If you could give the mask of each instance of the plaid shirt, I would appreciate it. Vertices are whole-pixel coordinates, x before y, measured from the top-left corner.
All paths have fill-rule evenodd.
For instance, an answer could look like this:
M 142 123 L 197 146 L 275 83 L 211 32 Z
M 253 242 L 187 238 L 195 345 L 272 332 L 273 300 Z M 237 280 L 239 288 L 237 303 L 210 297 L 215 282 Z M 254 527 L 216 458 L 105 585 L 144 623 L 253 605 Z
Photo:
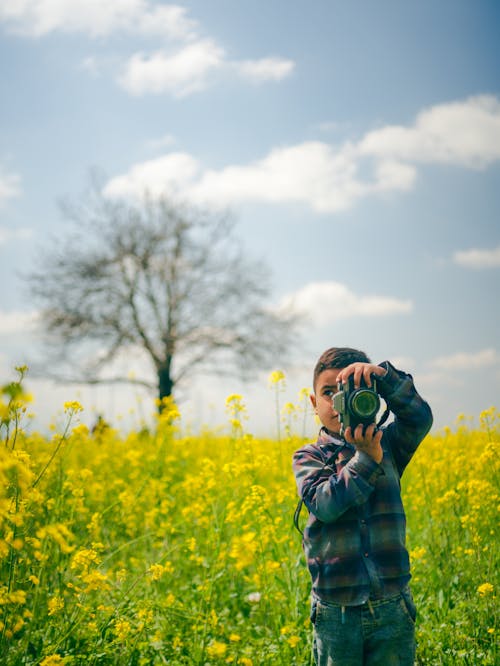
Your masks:
M 432 424 L 432 414 L 429 406 L 416 392 L 411 375 L 399 371 L 386 361 L 380 365 L 388 371 L 384 378 L 377 378 L 377 389 L 395 416 L 394 421 L 384 427 L 382 439 L 383 457 L 380 465 L 364 452 L 358 451 L 339 436 L 322 429 L 316 444 L 309 444 L 294 453 L 293 466 L 299 494 L 309 511 L 309 518 L 304 533 L 303 546 L 312 580 L 313 595 L 322 600 L 347 605 L 357 605 L 372 599 L 388 597 L 398 593 L 408 583 L 410 576 L 409 558 L 405 543 L 406 520 L 401 497 L 400 480 L 403 471 Z

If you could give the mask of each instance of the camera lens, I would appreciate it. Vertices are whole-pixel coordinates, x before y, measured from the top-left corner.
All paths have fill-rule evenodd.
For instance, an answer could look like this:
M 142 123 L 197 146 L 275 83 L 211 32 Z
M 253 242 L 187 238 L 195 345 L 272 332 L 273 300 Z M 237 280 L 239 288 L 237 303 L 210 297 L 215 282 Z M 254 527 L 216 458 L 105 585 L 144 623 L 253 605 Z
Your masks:
M 374 391 L 366 389 L 360 389 L 352 396 L 351 405 L 350 403 L 351 410 L 358 418 L 364 420 L 373 418 L 376 414 L 380 405 L 380 401 L 378 396 Z

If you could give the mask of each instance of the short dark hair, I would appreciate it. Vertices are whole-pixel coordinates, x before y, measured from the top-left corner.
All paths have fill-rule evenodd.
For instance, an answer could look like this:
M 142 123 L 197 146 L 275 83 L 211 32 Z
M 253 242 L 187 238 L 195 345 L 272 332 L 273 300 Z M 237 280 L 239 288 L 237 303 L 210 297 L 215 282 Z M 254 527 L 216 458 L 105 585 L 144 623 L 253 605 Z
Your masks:
M 328 369 L 341 369 L 346 367 L 352 363 L 359 362 L 370 363 L 371 361 L 365 352 L 351 348 L 345 347 L 332 347 L 323 352 L 319 358 L 315 366 L 313 376 L 313 390 L 315 390 L 317 380 L 319 375 L 324 371 Z

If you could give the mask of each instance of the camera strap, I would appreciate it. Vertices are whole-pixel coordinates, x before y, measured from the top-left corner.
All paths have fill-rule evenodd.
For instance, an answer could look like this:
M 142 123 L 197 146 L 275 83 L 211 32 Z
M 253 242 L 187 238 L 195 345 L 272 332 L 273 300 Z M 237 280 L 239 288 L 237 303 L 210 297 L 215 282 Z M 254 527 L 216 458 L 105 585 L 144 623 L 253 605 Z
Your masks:
M 304 533 L 299 524 L 299 519 L 302 507 L 303 503 L 304 505 L 304 499 L 300 498 L 294 512 L 293 522 L 294 526 L 299 533 L 304 537 Z
M 376 425 L 377 427 L 378 428 L 386 422 L 390 414 L 390 410 L 388 406 L 386 406 L 386 408 Z

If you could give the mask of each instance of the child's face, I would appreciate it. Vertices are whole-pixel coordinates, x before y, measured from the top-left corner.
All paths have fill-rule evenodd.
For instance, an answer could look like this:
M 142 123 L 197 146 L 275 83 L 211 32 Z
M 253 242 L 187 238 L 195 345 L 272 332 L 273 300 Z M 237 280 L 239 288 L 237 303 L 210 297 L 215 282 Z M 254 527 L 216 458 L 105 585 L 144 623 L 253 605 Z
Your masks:
M 337 383 L 337 377 L 341 369 L 327 369 L 320 373 L 316 380 L 315 393 L 310 396 L 311 402 L 322 424 L 331 432 L 336 433 L 340 433 L 341 426 L 337 412 L 333 410 L 332 397 L 338 390 Z

